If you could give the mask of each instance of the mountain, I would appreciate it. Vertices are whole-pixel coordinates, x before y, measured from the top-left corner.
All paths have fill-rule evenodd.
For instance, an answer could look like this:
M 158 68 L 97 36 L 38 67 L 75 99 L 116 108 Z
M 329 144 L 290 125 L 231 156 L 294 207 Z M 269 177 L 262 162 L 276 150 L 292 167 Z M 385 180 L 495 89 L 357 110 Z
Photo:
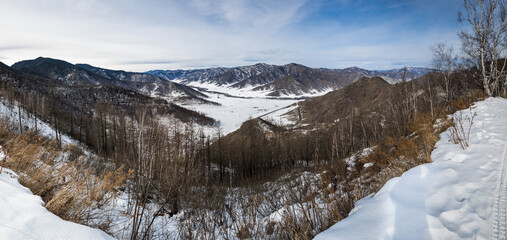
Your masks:
M 186 86 L 172 82 L 169 82 L 149 74 L 110 70 L 91 66 L 86 64 L 79 64 L 75 65 L 61 60 L 40 57 L 33 60 L 27 60 L 15 63 L 12 68 L 21 72 L 52 79 L 60 84 L 77 86 L 88 85 L 110 85 L 134 91 L 140 92 L 149 96 L 166 98 L 172 100 L 197 100 L 202 102 L 206 102 L 205 95 Z
M 415 67 L 410 67 L 394 69 L 384 70 L 369 70 L 363 69 L 356 67 L 349 67 L 351 68 L 340 69 L 336 70 L 345 73 L 349 73 L 356 74 L 361 77 L 373 77 L 377 76 L 381 77 L 388 82 L 392 84 L 398 83 L 403 81 L 403 79 L 407 80 L 411 80 L 417 78 L 435 71 L 435 70 L 427 68 Z
M 170 81 L 175 81 L 185 85 L 199 88 L 203 90 L 219 89 L 224 92 L 247 91 L 257 93 L 258 96 L 269 97 L 297 97 L 317 95 L 333 90 L 339 89 L 363 77 L 369 77 L 380 76 L 385 80 L 392 84 L 399 82 L 404 78 L 408 80 L 416 78 L 433 71 L 433 70 L 425 68 L 406 68 L 377 71 L 367 70 L 355 67 L 339 69 L 312 68 L 298 64 L 293 63 L 280 66 L 261 63 L 255 65 L 229 68 L 217 68 L 190 70 L 158 70 L 148 71 L 147 73 L 164 79 Z
M 70 63 L 60 60 L 40 57 L 33 60 L 27 60 L 15 63 L 10 67 L 18 71 L 46 78 L 49 78 L 62 84 L 71 85 L 106 85 L 104 84 L 116 85 L 121 84 L 114 81 L 92 73 L 78 67 Z
M 291 68 L 286 65 L 284 66 L 277 66 L 260 63 L 255 65 L 229 68 L 217 68 L 188 70 L 158 70 L 148 71 L 147 73 L 157 76 L 170 81 L 173 80 L 181 80 L 181 83 L 186 85 L 197 82 L 202 83 L 211 83 L 220 86 L 228 85 L 227 86 L 238 84 L 234 87 L 240 88 L 249 85 L 255 85 L 264 84 L 273 81 L 273 80 L 292 73 Z M 247 81 L 240 83 L 241 82 L 250 79 L 251 81 Z
M 127 87 L 147 94 L 151 96 L 164 97 L 176 96 L 180 98 L 186 97 L 189 98 L 197 99 L 203 102 L 207 102 L 204 98 L 208 97 L 192 88 L 181 84 L 170 82 L 150 74 L 144 73 L 130 72 L 119 70 L 111 70 L 92 66 L 88 64 L 76 64 L 76 66 L 106 78 L 113 80 L 118 80 L 122 82 L 127 82 L 131 85 L 127 86 Z
M 290 128 L 295 127 L 307 126 L 310 127 L 315 126 L 334 125 L 347 119 L 352 115 L 368 118 L 392 114 L 392 109 L 388 109 L 394 102 L 399 101 L 400 93 L 405 89 L 409 89 L 415 93 L 417 98 L 426 97 L 430 94 L 437 96 L 445 96 L 442 84 L 443 81 L 441 73 L 429 73 L 418 78 L 405 82 L 397 84 L 391 84 L 381 77 L 364 77 L 342 88 L 323 95 L 307 99 L 261 116 L 260 118 L 273 124 L 285 126 Z M 427 89 L 431 86 L 430 90 Z
M 128 72 L 120 70 L 110 70 L 92 66 L 88 64 L 76 64 L 75 66 L 88 71 L 109 79 L 116 79 L 122 81 L 130 82 L 145 83 L 159 82 L 162 80 L 155 76 L 149 74 L 143 73 Z
M 350 115 L 351 111 L 364 112 L 373 112 L 378 110 L 385 102 L 390 92 L 391 85 L 382 78 L 380 77 L 374 77 L 370 78 L 364 77 L 341 89 L 329 93 L 325 95 L 309 99 L 298 103 L 302 116 L 302 123 L 331 123 Z
M 159 114 L 163 115 L 172 116 L 184 122 L 192 121 L 206 125 L 213 124 L 214 120 L 196 112 L 186 109 L 164 99 L 153 97 L 131 89 L 121 87 L 123 82 L 119 80 L 106 78 L 91 72 L 87 71 L 69 63 L 60 60 L 48 59 L 40 59 L 37 61 L 26 61 L 15 64 L 14 66 L 22 71 L 17 70 L 6 65 L 0 62 L 0 78 L 2 87 L 11 88 L 16 92 L 22 94 L 30 94 L 42 101 L 48 101 L 49 98 L 53 98 L 52 103 L 56 109 L 59 109 L 66 114 L 75 116 L 90 117 L 95 114 L 93 110 L 98 105 L 103 105 L 112 107 L 127 114 L 135 113 L 140 107 L 145 106 L 156 109 Z
M 301 65 L 293 64 L 285 65 L 291 69 L 292 69 L 291 73 L 281 77 L 271 82 L 253 89 L 255 91 L 271 91 L 268 95 L 274 97 L 307 94 L 312 94 L 325 92 L 327 91 L 341 88 L 355 81 L 355 77 L 347 73 L 339 73 L 333 70 L 320 68 L 316 69 L 311 68 Z

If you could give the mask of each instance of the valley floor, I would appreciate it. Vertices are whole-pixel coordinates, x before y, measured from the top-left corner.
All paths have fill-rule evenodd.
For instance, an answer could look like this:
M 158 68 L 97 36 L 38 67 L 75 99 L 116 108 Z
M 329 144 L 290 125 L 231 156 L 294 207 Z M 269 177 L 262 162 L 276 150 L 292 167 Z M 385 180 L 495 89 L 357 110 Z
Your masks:
M 433 162 L 410 169 L 400 177 L 389 180 L 380 191 L 357 202 L 355 207 L 347 218 L 339 222 L 326 231 L 318 235 L 315 239 L 507 239 L 507 115 L 507 99 L 497 98 L 489 98 L 475 104 L 470 110 L 466 109 L 461 112 L 464 119 L 474 117 L 470 133 L 469 147 L 464 150 L 457 144 L 452 143 L 449 130 L 441 134 L 432 155 Z M 465 132 L 469 128 L 465 125 Z
M 223 93 L 214 93 L 207 93 L 210 97 L 208 100 L 219 103 L 220 105 L 201 104 L 185 105 L 183 106 L 192 110 L 204 113 L 208 116 L 220 121 L 223 135 L 233 132 L 241 127 L 242 123 L 250 119 L 255 118 L 275 110 L 286 107 L 300 100 L 288 99 L 273 99 L 258 97 L 246 98 L 226 96 Z M 216 134 L 216 129 L 213 129 L 208 133 L 212 135 Z M 273 123 L 278 123 L 276 118 Z

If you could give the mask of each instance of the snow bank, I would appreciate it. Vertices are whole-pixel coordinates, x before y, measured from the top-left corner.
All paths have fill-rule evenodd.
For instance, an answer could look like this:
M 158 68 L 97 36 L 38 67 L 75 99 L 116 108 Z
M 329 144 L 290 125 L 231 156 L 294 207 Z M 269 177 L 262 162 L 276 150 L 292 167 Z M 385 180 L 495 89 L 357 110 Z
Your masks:
M 490 98 L 475 105 L 473 111 L 477 113 L 470 133 L 470 145 L 466 150 L 462 150 L 459 145 L 451 143 L 449 131 L 442 133 L 435 149 L 432 153 L 433 162 L 416 167 L 408 171 L 401 176 L 390 180 L 384 186 L 377 194 L 365 198 L 357 202 L 349 217 L 339 222 L 326 231 L 318 235 L 315 239 L 489 239 L 492 234 L 490 223 L 494 215 L 493 207 L 496 200 L 495 191 L 502 163 L 506 161 L 507 137 L 507 100 L 499 98 Z M 462 114 L 470 114 L 470 110 L 464 110 Z
M 0 239 L 19 240 L 30 239 L 45 240 L 43 239 L 53 240 L 60 239 L 64 240 L 71 239 L 75 240 L 82 239 L 113 239 L 103 231 L 63 220 L 50 212 L 44 208 L 44 203 L 40 197 L 33 195 L 29 189 L 19 184 L 16 174 L 10 170 L 4 168 L 0 175 Z

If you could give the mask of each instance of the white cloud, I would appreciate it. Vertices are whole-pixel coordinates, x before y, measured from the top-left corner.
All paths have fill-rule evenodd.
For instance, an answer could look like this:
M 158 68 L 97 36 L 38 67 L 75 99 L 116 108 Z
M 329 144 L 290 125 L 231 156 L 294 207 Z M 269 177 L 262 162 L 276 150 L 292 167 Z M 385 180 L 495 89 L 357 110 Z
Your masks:
M 300 19 L 296 12 L 304 5 L 307 0 L 272 1 L 268 0 L 215 0 L 211 1 L 207 0 L 191 0 L 191 6 L 195 7 L 198 13 L 221 21 L 224 25 L 245 30 L 260 28 L 266 30 L 273 30 L 275 31 L 284 26 Z
M 392 27 L 352 26 L 344 25 L 337 22 L 325 22 L 303 27 L 297 25 L 317 9 L 320 3 L 307 0 L 272 1 L 268 0 L 176 0 L 172 1 L 154 0 L 108 0 L 104 1 L 90 0 L 0 0 L 0 33 L 0 54 L 4 63 L 11 64 L 16 61 L 43 56 L 63 59 L 74 63 L 83 62 L 102 67 L 138 71 L 157 69 L 192 68 L 210 66 L 233 66 L 264 62 L 275 64 L 296 62 L 315 67 L 344 67 L 354 65 L 374 67 L 392 65 L 397 61 L 421 62 L 421 58 L 428 59 L 430 38 L 441 36 L 445 29 L 427 33 L 430 37 L 420 37 L 421 33 L 401 32 L 406 35 L 404 41 L 388 43 L 394 33 Z

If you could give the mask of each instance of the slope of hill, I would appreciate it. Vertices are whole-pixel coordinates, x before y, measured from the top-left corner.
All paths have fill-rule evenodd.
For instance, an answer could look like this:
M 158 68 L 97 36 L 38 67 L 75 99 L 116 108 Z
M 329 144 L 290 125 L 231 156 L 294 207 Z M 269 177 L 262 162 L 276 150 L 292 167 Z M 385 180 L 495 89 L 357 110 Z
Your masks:
M 261 118 L 274 124 L 281 124 L 287 126 L 297 125 L 333 124 L 348 118 L 353 114 L 359 115 L 366 114 L 375 114 L 382 110 L 387 103 L 387 100 L 395 86 L 391 85 L 381 78 L 377 77 L 370 78 L 364 77 L 345 87 L 335 91 L 330 92 L 324 95 L 308 99 L 271 113 L 261 116 Z
M 339 90 L 331 92 L 325 95 L 307 100 L 299 103 L 301 109 L 302 119 L 302 123 L 331 123 L 351 114 L 352 111 L 361 112 L 370 112 L 385 103 L 386 98 L 389 93 L 391 86 L 386 81 L 379 77 L 375 77 L 371 78 L 362 78 L 355 82 Z
M 507 100 L 500 98 L 489 98 L 474 105 L 470 110 L 466 109 L 454 115 L 462 114 L 474 119 L 471 127 L 469 147 L 465 150 L 453 142 L 449 131 L 442 133 L 431 156 L 433 162 L 410 169 L 400 177 L 389 180 L 380 191 L 373 196 L 369 196 L 359 201 L 349 217 L 339 222 L 326 231 L 318 235 L 315 239 L 501 239 L 506 236 L 507 225 L 505 203 L 507 196 L 506 180 L 507 176 L 507 126 L 504 121 L 507 116 Z M 468 129 L 469 122 L 465 122 L 465 129 Z
M 300 95 L 309 95 L 321 94 L 331 90 L 339 89 L 351 83 L 356 79 L 350 74 L 341 74 L 336 71 L 325 69 L 314 69 L 299 65 L 294 64 L 295 72 L 277 79 L 266 84 L 252 89 L 255 91 L 269 91 L 268 96 L 274 97 L 287 96 L 292 96 L 296 97 Z
M 365 77 L 373 77 L 377 76 L 381 77 L 388 82 L 392 84 L 399 83 L 403 81 L 403 79 L 410 80 L 417 78 L 435 71 L 435 70 L 427 68 L 417 67 L 411 67 L 394 69 L 384 70 L 369 70 L 363 69 L 356 67 L 352 67 L 348 68 L 335 70 L 344 73 L 353 73 L 360 77 L 358 78 Z

